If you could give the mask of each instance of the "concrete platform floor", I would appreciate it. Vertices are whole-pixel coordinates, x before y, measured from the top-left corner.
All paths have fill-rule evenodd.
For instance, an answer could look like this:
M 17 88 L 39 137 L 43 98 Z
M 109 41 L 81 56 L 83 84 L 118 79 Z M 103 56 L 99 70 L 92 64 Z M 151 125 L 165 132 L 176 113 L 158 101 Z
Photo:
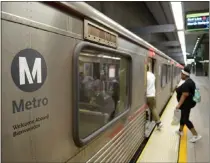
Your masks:
M 187 140 L 188 138 L 187 147 L 187 162 L 200 163 L 205 163 L 210 162 L 209 155 L 209 122 L 210 102 L 210 82 L 207 77 L 203 77 L 191 76 L 191 77 L 195 82 L 197 87 L 200 88 L 201 96 L 201 103 L 197 104 L 192 110 L 191 112 L 190 119 L 193 123 L 197 131 L 202 137 L 198 142 L 194 143 L 195 144 L 188 142 L 192 135 L 191 133 L 187 128 Z

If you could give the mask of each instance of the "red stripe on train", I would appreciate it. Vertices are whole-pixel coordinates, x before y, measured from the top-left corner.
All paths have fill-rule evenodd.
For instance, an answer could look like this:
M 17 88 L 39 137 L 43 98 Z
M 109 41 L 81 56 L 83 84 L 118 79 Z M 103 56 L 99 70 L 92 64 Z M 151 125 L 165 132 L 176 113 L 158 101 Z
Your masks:
M 129 116 L 128 118 L 128 122 L 129 120 L 130 122 L 134 120 L 137 116 L 138 115 L 144 111 L 147 107 L 147 106 L 145 103 L 142 107 L 137 110 L 134 114 Z M 109 136 L 109 138 L 112 138 L 116 136 L 124 127 L 124 125 L 123 124 L 119 124 L 119 125 Z
M 109 138 L 113 138 L 114 137 L 124 128 L 123 124 L 119 124 L 119 125 L 109 136 Z
M 132 115 L 128 117 L 129 122 L 130 121 L 134 120 L 137 116 L 139 114 L 143 112 L 147 107 L 147 105 L 145 104 L 140 108 Z

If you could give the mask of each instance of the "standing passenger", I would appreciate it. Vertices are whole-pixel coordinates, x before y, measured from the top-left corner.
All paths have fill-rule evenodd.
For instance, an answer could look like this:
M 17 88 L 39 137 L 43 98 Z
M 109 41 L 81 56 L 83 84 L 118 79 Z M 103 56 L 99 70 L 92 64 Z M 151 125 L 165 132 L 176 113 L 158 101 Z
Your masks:
M 193 135 L 192 139 L 190 141 L 194 143 L 202 137 L 199 135 L 198 134 L 194 127 L 192 123 L 189 119 L 191 108 L 193 108 L 196 104 L 197 103 L 193 101 L 193 97 L 195 92 L 195 88 L 196 88 L 194 81 L 190 78 L 190 69 L 189 67 L 185 67 L 183 71 L 182 69 L 181 77 L 185 82 L 180 86 L 176 89 L 177 95 L 178 104 L 176 108 L 176 109 L 180 109 L 181 111 L 180 127 L 178 131 L 176 132 L 180 135 L 183 135 L 183 131 L 184 125 L 186 125 Z
M 79 74 L 79 91 L 80 93 L 79 94 L 80 102 L 86 102 L 87 100 L 85 96 L 85 87 L 83 83 L 84 78 L 84 74 L 85 73 L 81 72 Z
M 147 64 L 147 104 L 150 110 L 151 111 L 157 125 L 157 129 L 161 129 L 162 125 L 161 120 L 160 122 L 160 118 L 156 110 L 156 101 L 155 94 L 156 96 L 155 81 L 155 75 L 151 72 L 149 71 L 149 67 Z
M 113 119 L 115 116 L 117 108 L 118 100 L 119 102 L 119 98 L 120 94 L 119 96 L 120 90 L 119 83 L 115 78 L 113 81 L 113 91 L 112 98 L 114 102 L 114 110 L 111 114 L 110 118 Z

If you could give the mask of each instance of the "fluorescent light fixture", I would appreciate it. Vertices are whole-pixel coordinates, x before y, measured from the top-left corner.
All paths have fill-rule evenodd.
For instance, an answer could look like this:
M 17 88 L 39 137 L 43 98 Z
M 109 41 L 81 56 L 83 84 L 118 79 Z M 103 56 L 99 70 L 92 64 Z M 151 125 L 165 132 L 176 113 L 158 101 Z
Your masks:
M 184 31 L 178 31 L 178 36 L 182 51 L 184 59 L 185 65 L 186 63 L 186 49 L 185 40 L 185 36 Z
M 98 55 L 98 57 L 111 59 L 119 60 L 121 59 L 117 57 L 113 57 L 105 55 Z
M 178 36 L 180 43 L 181 47 L 183 45 L 185 45 L 185 36 L 184 31 L 178 31 Z
M 178 31 L 179 30 L 184 30 L 184 22 L 183 17 L 182 6 L 182 2 L 171 2 L 172 9 L 174 17 L 175 23 Z
M 80 53 L 80 55 L 85 56 L 94 57 L 105 58 L 112 59 L 119 60 L 121 59 L 117 57 L 113 57 L 104 55 L 96 55 L 85 53 Z
M 85 56 L 96 57 L 96 55 L 85 53 L 81 52 L 80 55 Z
M 174 19 L 176 26 L 176 27 L 178 31 L 178 36 L 180 43 L 184 59 L 185 64 L 187 63 L 186 54 L 185 36 L 184 29 L 184 22 L 183 15 L 182 6 L 182 2 L 170 2 L 171 4 L 172 11 L 173 13 Z

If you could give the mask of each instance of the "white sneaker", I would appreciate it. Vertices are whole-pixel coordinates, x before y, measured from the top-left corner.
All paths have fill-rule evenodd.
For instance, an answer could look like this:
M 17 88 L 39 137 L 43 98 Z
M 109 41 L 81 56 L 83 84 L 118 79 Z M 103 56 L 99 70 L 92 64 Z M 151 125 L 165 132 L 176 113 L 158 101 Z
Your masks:
M 192 143 L 194 143 L 203 137 L 200 135 L 196 135 L 198 136 L 193 136 L 189 141 Z
M 160 122 L 158 126 L 157 124 L 157 129 L 160 130 L 163 126 L 162 122 L 161 124 Z
M 183 131 L 179 132 L 181 131 L 177 130 L 176 133 L 181 136 L 183 135 Z

